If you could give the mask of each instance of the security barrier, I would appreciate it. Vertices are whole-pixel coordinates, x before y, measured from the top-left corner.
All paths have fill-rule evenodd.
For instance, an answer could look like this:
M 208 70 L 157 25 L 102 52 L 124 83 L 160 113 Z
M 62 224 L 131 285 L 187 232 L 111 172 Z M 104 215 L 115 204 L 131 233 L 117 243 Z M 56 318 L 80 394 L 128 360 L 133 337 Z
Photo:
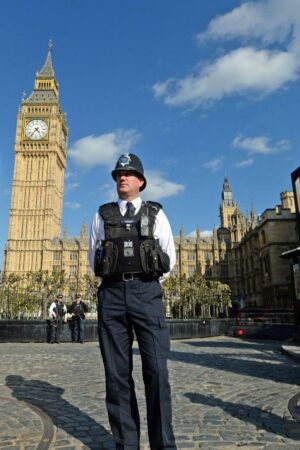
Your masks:
M 49 321 L 37 320 L 0 320 L 0 343 L 9 342 L 49 342 L 49 337 L 50 325 Z M 198 320 L 194 319 L 190 320 L 168 320 L 167 322 L 172 339 L 179 339 L 214 336 L 222 335 L 226 334 L 233 321 L 232 319 L 202 319 Z M 96 320 L 87 320 L 85 323 L 85 341 L 98 341 L 98 324 Z M 63 326 L 61 337 L 61 342 L 71 342 L 70 325 L 68 323 Z

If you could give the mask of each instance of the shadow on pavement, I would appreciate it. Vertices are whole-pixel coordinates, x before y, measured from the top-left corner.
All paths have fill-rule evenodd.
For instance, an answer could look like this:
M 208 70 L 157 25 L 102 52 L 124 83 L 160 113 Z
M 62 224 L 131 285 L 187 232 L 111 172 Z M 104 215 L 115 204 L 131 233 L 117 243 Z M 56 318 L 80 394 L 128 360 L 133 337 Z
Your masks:
M 204 395 L 196 393 L 189 393 L 184 394 L 193 403 L 201 404 L 220 408 L 225 412 L 238 419 L 252 424 L 259 428 L 275 434 L 294 439 L 292 438 L 300 439 L 300 434 L 299 425 L 296 421 L 280 417 L 268 411 L 265 411 L 257 407 L 247 405 L 239 403 L 235 403 L 223 400 L 219 398 Z
M 274 348 L 274 340 L 270 345 L 270 341 L 257 341 L 241 339 L 237 338 L 234 342 L 232 339 L 228 340 L 216 341 L 209 341 L 205 339 L 203 342 L 188 340 L 182 343 L 186 345 L 190 345 L 195 347 L 212 348 L 224 348 L 241 349 L 245 348 L 246 349 L 252 349 L 262 351 L 266 351 L 271 349 L 269 348 Z M 278 349 L 280 348 L 280 344 L 278 342 Z
M 281 353 L 280 349 L 280 345 L 278 343 L 278 350 L 274 352 L 274 340 L 271 345 L 265 342 L 256 342 L 255 344 L 252 342 L 247 343 L 237 339 L 237 342 L 223 341 L 225 342 L 216 342 L 215 346 L 213 341 L 207 343 L 194 341 L 188 342 L 182 342 L 183 344 L 198 348 L 211 348 L 241 350 L 241 349 L 250 350 L 247 354 L 247 358 L 251 359 L 259 359 L 263 361 L 274 361 L 276 353 Z M 218 356 L 231 357 L 236 355 L 233 351 L 231 355 L 227 353 L 229 352 L 223 354 L 218 352 Z M 257 352 L 253 352 L 253 350 L 257 350 Z
M 101 444 L 111 442 L 113 442 L 111 434 L 106 429 L 77 407 L 73 405 L 63 398 L 64 389 L 50 384 L 50 383 L 37 380 L 25 380 L 22 376 L 12 375 L 6 376 L 6 384 L 12 391 L 12 395 L 17 399 L 21 401 L 25 401 L 39 408 L 45 412 L 59 429 L 63 430 L 76 439 L 80 441 L 88 448 L 92 450 L 98 450 L 102 448 Z
M 287 371 L 287 364 L 285 360 L 280 360 L 274 355 L 273 361 L 269 356 L 265 358 L 265 355 L 257 354 L 245 353 L 245 359 L 241 358 L 241 351 L 238 356 L 236 353 L 231 353 L 221 354 L 204 352 L 206 354 L 182 352 L 171 350 L 168 360 L 173 361 L 178 361 L 198 365 L 204 367 L 216 369 L 245 376 L 249 376 L 259 378 L 270 380 L 275 382 L 296 385 L 300 384 L 299 364 L 289 362 Z M 214 341 L 211 346 L 215 348 Z M 262 360 L 267 358 L 266 362 Z M 257 361 L 259 359 L 262 361 Z

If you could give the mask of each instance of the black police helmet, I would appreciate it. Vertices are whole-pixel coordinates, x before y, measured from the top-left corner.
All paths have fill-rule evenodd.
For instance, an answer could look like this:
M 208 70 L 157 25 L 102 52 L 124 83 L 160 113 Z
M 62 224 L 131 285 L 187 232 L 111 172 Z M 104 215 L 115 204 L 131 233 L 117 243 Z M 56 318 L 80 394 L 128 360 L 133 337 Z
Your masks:
M 116 181 L 117 173 L 121 171 L 128 171 L 133 172 L 139 176 L 144 182 L 144 183 L 140 189 L 140 191 L 144 190 L 146 186 L 147 182 L 145 177 L 144 176 L 144 171 L 143 166 L 140 159 L 135 155 L 131 153 L 128 153 L 121 155 L 116 164 L 115 168 L 111 173 L 114 180 Z

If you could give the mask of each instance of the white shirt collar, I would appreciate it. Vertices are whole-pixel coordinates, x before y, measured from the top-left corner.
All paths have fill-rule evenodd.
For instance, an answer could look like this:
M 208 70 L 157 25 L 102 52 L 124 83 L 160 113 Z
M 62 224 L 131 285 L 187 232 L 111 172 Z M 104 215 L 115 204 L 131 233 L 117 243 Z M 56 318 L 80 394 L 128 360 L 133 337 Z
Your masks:
M 135 208 L 136 212 L 140 207 L 142 202 L 142 200 L 140 196 L 131 201 L 131 202 Z M 127 201 L 119 198 L 118 200 L 118 204 L 121 211 L 123 212 L 127 211 L 126 210 Z

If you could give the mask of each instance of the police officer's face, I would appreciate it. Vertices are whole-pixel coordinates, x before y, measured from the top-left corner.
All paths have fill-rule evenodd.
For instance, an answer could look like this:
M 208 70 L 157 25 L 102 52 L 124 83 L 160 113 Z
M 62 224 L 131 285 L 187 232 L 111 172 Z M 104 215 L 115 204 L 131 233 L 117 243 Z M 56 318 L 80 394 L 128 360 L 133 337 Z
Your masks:
M 140 188 L 144 185 L 144 181 L 140 178 L 133 172 L 127 171 L 118 172 L 116 177 L 117 187 L 117 191 L 120 198 L 126 200 L 132 200 L 138 197 L 140 192 Z

